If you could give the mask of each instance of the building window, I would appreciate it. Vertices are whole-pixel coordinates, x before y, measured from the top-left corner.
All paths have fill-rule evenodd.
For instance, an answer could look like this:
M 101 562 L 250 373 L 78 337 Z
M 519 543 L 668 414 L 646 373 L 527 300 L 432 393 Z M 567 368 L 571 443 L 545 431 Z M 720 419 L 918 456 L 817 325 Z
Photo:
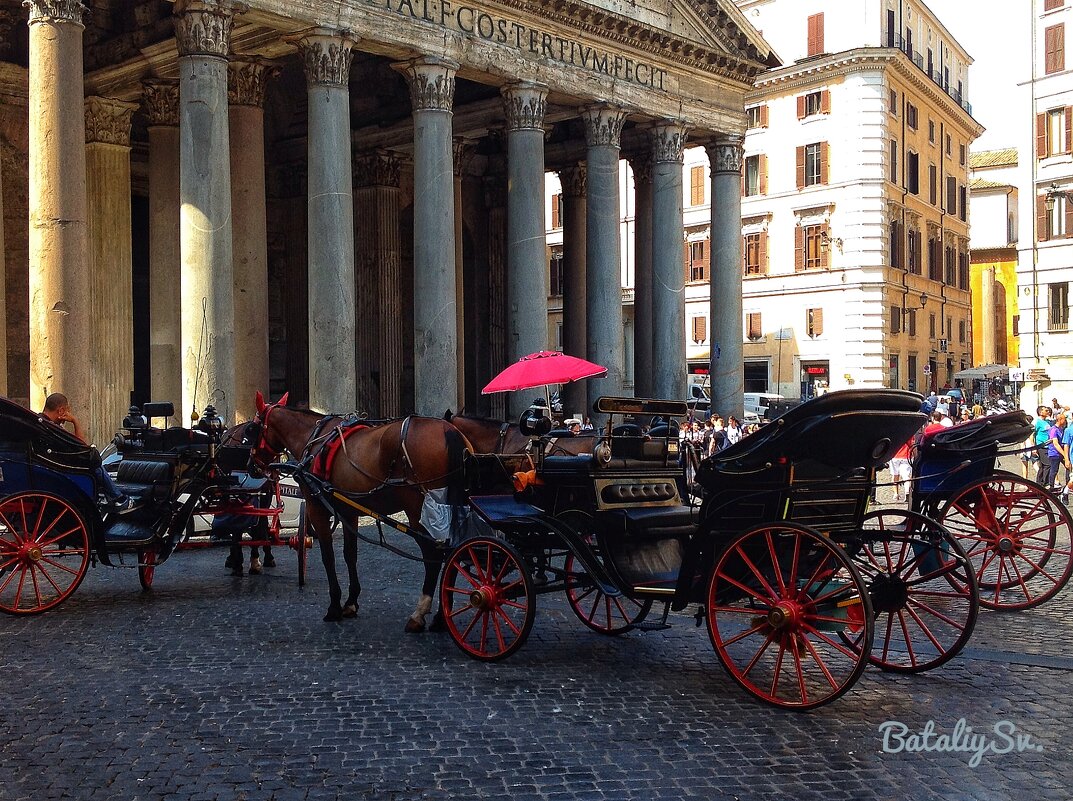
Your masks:
M 816 225 L 798 226 L 795 230 L 795 271 L 828 267 L 828 247 L 824 240 L 829 236 L 826 223 Z
M 898 108 L 898 92 L 893 88 L 889 90 L 888 110 L 891 115 L 897 116 Z
M 827 142 L 819 142 L 797 148 L 797 184 L 798 188 L 828 183 L 828 167 L 829 151 Z
M 560 192 L 552 196 L 551 201 L 551 229 L 560 229 L 562 226 L 562 196 Z
M 959 165 L 964 166 L 966 162 L 966 146 L 963 144 L 959 144 Z
M 691 322 L 692 336 L 692 340 L 694 344 L 704 344 L 707 340 L 707 316 L 699 315 L 692 318 Z
M 709 271 L 709 240 L 699 240 L 687 243 L 688 269 L 688 282 L 708 281 Z
M 1011 334 L 1014 338 L 1020 336 L 1019 326 L 1020 318 L 1020 314 L 1016 315 L 1012 315 L 1011 326 Z
M 899 363 L 899 356 L 891 353 L 888 357 L 888 387 L 897 389 L 900 388 Z
M 744 178 L 744 195 L 748 197 L 766 194 L 766 159 L 764 155 L 758 154 L 745 157 Z
M 964 320 L 959 320 L 958 325 L 958 338 L 959 344 L 964 344 L 966 340 L 966 324 Z
M 705 200 L 705 167 L 702 165 L 697 165 L 690 168 L 690 206 L 700 206 L 704 204 Z
M 825 89 L 816 91 L 797 96 L 797 111 L 799 119 L 821 114 L 826 114 L 830 113 L 830 91 Z
M 963 221 L 967 221 L 967 188 L 964 184 L 958 187 L 958 202 L 959 200 L 958 213 L 959 219 Z
M 766 274 L 767 270 L 766 240 L 767 236 L 766 231 L 743 236 L 743 247 L 744 275 L 759 275 Z
M 917 332 L 916 319 L 917 311 L 912 309 L 906 311 L 907 323 L 907 332 L 910 337 L 915 337 Z
M 901 269 L 905 268 L 904 257 L 904 225 L 898 220 L 892 220 L 890 224 L 890 240 L 889 244 L 890 250 L 890 262 L 893 267 Z
M 929 270 L 929 279 L 938 281 L 942 281 L 941 249 L 939 241 L 934 238 L 929 238 L 928 252 Z
M 936 337 L 936 318 L 935 314 L 929 314 L 929 337 L 933 339 Z
M 949 286 L 956 286 L 956 269 L 955 252 L 954 248 L 949 246 L 944 249 L 944 282 Z
M 752 106 L 746 109 L 747 113 L 748 128 L 766 128 L 768 125 L 768 109 L 767 104 L 760 104 L 762 105 Z
M 1066 224 L 1070 205 L 1066 197 L 1060 195 L 1052 198 L 1054 204 L 1050 204 L 1045 196 L 1040 196 L 1039 200 L 1044 211 L 1044 219 L 1040 231 L 1042 239 L 1049 239 L 1064 238 L 1070 234 Z
M 1064 0 L 1045 0 L 1044 5 L 1044 10 L 1051 10 L 1060 8 L 1064 5 Z
M 945 137 L 945 151 L 947 156 L 950 156 L 952 152 L 952 141 L 951 137 L 948 133 Z
M 563 270 L 563 256 L 562 252 L 553 252 L 550 261 L 550 282 L 551 296 L 559 296 L 563 295 L 563 281 L 564 277 Z
M 958 288 L 965 291 L 969 291 L 969 257 L 968 253 L 963 252 L 958 254 Z
M 811 308 L 806 310 L 807 324 L 807 332 L 809 337 L 820 337 L 823 333 L 823 312 L 822 308 Z
M 1037 115 L 1036 141 L 1037 159 L 1070 152 L 1071 137 L 1070 124 L 1073 110 L 1069 107 L 1060 107 Z
M 824 13 L 820 13 L 811 15 L 807 18 L 807 55 L 812 56 L 824 53 Z
M 949 214 L 953 215 L 957 213 L 957 189 L 956 178 L 953 176 L 947 176 L 946 206 L 945 211 Z
M 933 120 L 929 119 L 929 143 L 935 144 L 936 140 L 936 131 L 935 124 Z
M 906 103 L 906 123 L 911 129 L 916 130 L 917 128 L 917 119 L 918 119 L 916 106 L 910 103 Z
M 937 191 L 938 177 L 936 165 L 929 165 L 929 202 L 933 205 L 937 205 Z
M 921 256 L 921 231 L 909 228 L 907 239 L 908 249 L 907 268 L 909 272 L 916 275 L 920 275 L 922 271 Z
M 910 151 L 907 154 L 905 167 L 906 177 L 906 187 L 909 192 L 915 195 L 919 195 L 919 156 L 916 152 Z
M 912 391 L 916 391 L 917 387 L 917 355 L 909 355 L 907 358 L 907 370 L 908 374 L 907 379 L 907 388 Z
M 1060 283 L 1053 283 L 1048 285 L 1048 326 L 1050 331 L 1063 331 L 1068 329 L 1069 315 L 1069 285 L 1067 281 Z
M 890 139 L 890 169 L 889 180 L 897 185 L 898 182 L 898 144 L 896 139 Z
M 901 333 L 901 310 L 899 306 L 893 305 L 890 308 L 890 331 L 893 336 Z
M 760 340 L 763 336 L 761 320 L 761 314 L 758 312 L 751 312 L 746 315 L 747 338 L 752 341 Z
M 1045 29 L 1045 74 L 1051 74 L 1064 71 L 1064 22 Z

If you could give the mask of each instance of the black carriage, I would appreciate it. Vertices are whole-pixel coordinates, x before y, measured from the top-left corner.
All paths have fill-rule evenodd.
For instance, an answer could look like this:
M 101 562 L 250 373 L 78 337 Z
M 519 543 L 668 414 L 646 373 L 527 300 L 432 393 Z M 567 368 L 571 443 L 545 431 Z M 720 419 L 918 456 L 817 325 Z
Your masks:
M 912 458 L 913 474 L 910 491 L 910 509 L 940 522 L 958 538 L 972 563 L 979 582 L 981 604 L 991 609 L 1022 609 L 1036 606 L 1055 596 L 1067 583 L 1073 570 L 1073 518 L 1055 493 L 1031 480 L 997 468 L 997 458 L 1002 454 L 1020 454 L 1033 429 L 1031 416 L 1019 410 L 981 418 L 921 435 Z
M 170 557 L 187 539 L 189 521 L 197 514 L 242 514 L 264 519 L 270 540 L 298 548 L 300 575 L 304 573 L 305 542 L 279 538 L 279 490 L 276 482 L 265 478 L 251 482 L 241 473 L 249 459 L 249 448 L 219 448 L 222 424 L 210 411 L 201 430 L 176 427 L 156 428 L 150 424 L 154 417 L 171 417 L 172 404 L 147 404 L 142 411 L 133 409 L 117 439 L 116 483 L 131 500 L 131 508 L 120 511 L 102 511 L 102 461 L 99 452 L 46 419 L 0 397 L 0 611 L 16 614 L 36 614 L 57 607 L 77 589 L 91 563 L 137 567 L 142 588 L 150 588 L 156 567 Z
M 594 410 L 611 416 L 605 435 L 589 456 L 542 456 L 528 486 L 521 494 L 471 497 L 471 506 L 493 533 L 465 540 L 448 556 L 440 595 L 449 631 L 460 648 L 477 659 L 493 660 L 507 657 L 523 644 L 534 621 L 536 595 L 563 590 L 573 611 L 588 627 L 607 635 L 667 625 L 668 613 L 695 603 L 720 660 L 735 681 L 761 699 L 780 706 L 808 709 L 836 699 L 853 685 L 869 660 L 889 670 L 919 671 L 943 663 L 964 646 L 975 622 L 978 600 L 971 566 L 957 542 L 940 526 L 919 515 L 908 525 L 906 513 L 866 512 L 877 470 L 923 423 L 918 394 L 888 390 L 833 392 L 799 407 L 701 465 L 696 476 L 705 494 L 699 509 L 683 503 L 684 483 L 677 436 L 667 426 L 645 434 L 615 425 L 615 415 L 685 415 L 685 403 L 602 397 Z M 651 608 L 663 603 L 662 621 L 647 622 Z

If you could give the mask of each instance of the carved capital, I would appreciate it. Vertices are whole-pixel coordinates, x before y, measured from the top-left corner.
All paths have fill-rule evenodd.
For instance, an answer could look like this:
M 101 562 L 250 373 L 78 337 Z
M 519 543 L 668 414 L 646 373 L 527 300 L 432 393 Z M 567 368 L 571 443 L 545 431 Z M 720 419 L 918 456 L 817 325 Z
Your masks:
M 354 47 L 357 43 L 357 38 L 348 32 L 322 28 L 318 28 L 289 37 L 285 39 L 299 48 L 303 60 L 307 81 L 310 86 L 320 86 L 342 88 L 348 87 Z
M 635 150 L 624 155 L 629 163 L 634 176 L 634 180 L 636 184 L 646 184 L 651 182 L 652 176 L 652 166 L 653 162 L 651 150 Z
M 722 173 L 729 173 L 740 174 L 742 169 L 744 156 L 743 137 L 728 137 L 713 140 L 706 145 L 706 149 L 713 174 Z
M 139 104 L 94 96 L 86 98 L 84 102 L 85 116 L 85 135 L 86 143 L 102 143 L 130 147 L 131 118 Z
M 403 74 L 409 87 L 414 111 L 452 111 L 455 86 L 455 77 L 459 64 L 450 60 L 432 57 L 425 57 L 392 65 Z
M 381 186 L 398 188 L 400 184 L 401 159 L 391 151 L 379 149 L 355 155 L 353 162 L 353 177 L 355 185 L 359 187 Z
M 587 147 L 603 146 L 620 147 L 621 133 L 627 114 L 626 110 L 620 107 L 604 104 L 583 107 L 580 111 L 580 117 L 584 124 Z
M 230 105 L 262 107 L 264 103 L 265 91 L 268 80 L 278 75 L 280 68 L 262 59 L 241 59 L 228 62 L 228 101 Z
M 174 10 L 174 22 L 179 56 L 209 56 L 227 59 L 229 54 L 230 41 L 235 15 L 246 11 L 248 7 L 243 3 L 230 0 L 179 0 Z
M 153 80 L 143 82 L 143 102 L 148 120 L 148 126 L 177 126 L 179 122 L 179 91 L 178 84 L 174 82 Z
M 587 171 L 586 166 L 582 164 L 578 164 L 558 171 L 563 195 L 570 197 L 585 197 L 587 190 Z
M 508 130 L 543 130 L 547 101 L 547 89 L 528 82 L 505 85 L 501 90 Z
M 28 24 L 32 25 L 36 23 L 72 23 L 83 27 L 83 13 L 87 10 L 80 0 L 24 0 L 23 6 L 29 9 L 29 17 Z
M 667 162 L 682 163 L 684 148 L 687 136 L 687 129 L 683 126 L 672 123 L 660 123 L 650 128 L 650 134 L 652 146 L 652 160 L 656 163 Z
M 461 176 L 475 152 L 476 146 L 474 141 L 461 137 L 453 139 L 452 144 L 453 162 L 455 175 Z

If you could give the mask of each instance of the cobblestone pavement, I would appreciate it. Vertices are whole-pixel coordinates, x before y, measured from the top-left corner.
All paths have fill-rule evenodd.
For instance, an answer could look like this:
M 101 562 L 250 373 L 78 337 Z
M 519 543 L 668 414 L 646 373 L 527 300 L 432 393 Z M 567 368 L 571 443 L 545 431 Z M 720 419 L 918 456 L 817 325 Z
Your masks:
M 361 547 L 362 605 L 358 619 L 335 625 L 320 622 L 328 600 L 321 567 L 314 552 L 305 589 L 297 589 L 294 553 L 284 551 L 266 575 L 232 579 L 223 569 L 224 550 L 182 552 L 157 569 L 154 591 L 140 593 L 135 571 L 96 568 L 68 602 L 46 616 L 0 619 L 0 661 L 5 679 L 0 726 L 0 800 L 27 799 L 349 799 L 586 799 L 906 799 L 1070 799 L 1073 655 L 1073 588 L 1040 609 L 1016 613 L 984 612 L 968 649 L 942 669 L 915 677 L 868 671 L 851 692 L 835 703 L 804 715 L 769 708 L 743 694 L 722 670 L 704 632 L 686 615 L 674 616 L 671 630 L 605 638 L 581 626 L 560 596 L 540 596 L 536 624 L 527 645 L 505 662 L 483 665 L 464 656 L 446 634 L 405 635 L 402 630 L 420 581 L 420 567 L 373 546 Z M 880 724 L 898 720 L 917 733 L 931 720 L 941 733 L 951 734 L 960 717 L 978 734 L 1008 720 L 1043 750 L 987 755 L 973 768 L 968 753 L 884 753 Z

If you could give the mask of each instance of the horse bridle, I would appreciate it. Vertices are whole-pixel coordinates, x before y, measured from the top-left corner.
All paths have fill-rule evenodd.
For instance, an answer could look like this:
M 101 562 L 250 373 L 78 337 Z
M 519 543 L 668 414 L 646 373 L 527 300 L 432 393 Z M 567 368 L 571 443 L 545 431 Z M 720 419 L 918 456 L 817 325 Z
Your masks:
M 268 472 L 269 465 L 276 461 L 284 449 L 282 446 L 277 448 L 268 441 L 268 420 L 271 412 L 281 405 L 279 402 L 266 405 L 263 411 L 259 411 L 251 425 L 257 426 L 257 443 L 251 450 L 250 457 L 252 462 L 263 471 Z

